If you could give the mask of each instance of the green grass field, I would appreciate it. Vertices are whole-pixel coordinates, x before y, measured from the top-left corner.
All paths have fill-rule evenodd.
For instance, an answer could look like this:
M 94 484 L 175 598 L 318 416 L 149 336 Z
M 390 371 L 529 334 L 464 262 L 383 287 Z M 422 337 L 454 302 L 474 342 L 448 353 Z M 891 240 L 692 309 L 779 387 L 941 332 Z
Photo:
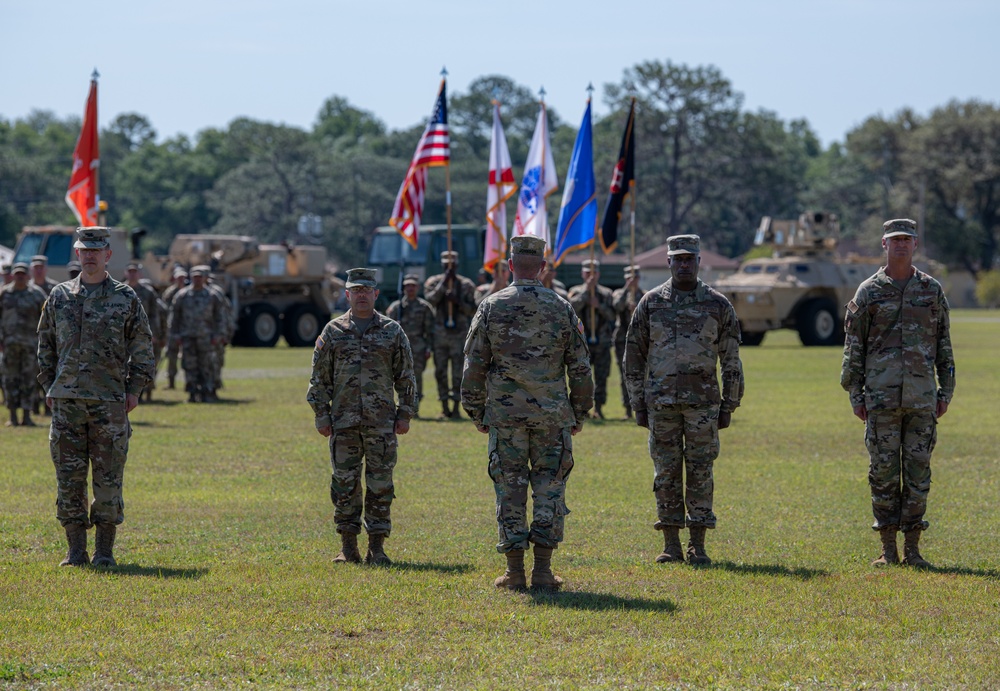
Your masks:
M 1000 685 L 1000 544 L 995 506 L 999 492 L 1000 312 L 963 312 L 952 315 L 959 384 L 953 406 L 941 421 L 922 553 L 938 567 L 931 572 L 868 566 L 879 551 L 871 520 L 863 430 L 839 385 L 840 348 L 802 348 L 792 333 L 770 334 L 762 347 L 743 349 L 748 393 L 723 441 L 715 473 L 718 529 L 709 533 L 710 568 L 654 564 L 659 548 L 645 431 L 617 418 L 588 425 L 575 439 L 576 467 L 568 484 L 566 540 L 554 556 L 554 569 L 567 580 L 564 593 L 498 593 L 491 583 L 504 567 L 497 552 L 493 489 L 486 472 L 485 439 L 469 422 L 418 420 L 401 440 L 389 570 L 331 563 L 340 546 L 333 528 L 328 452 L 305 401 L 311 353 L 308 349 L 236 350 L 229 354 L 223 404 L 187 405 L 182 392 L 157 391 L 158 400 L 133 412 L 134 433 L 125 480 L 126 521 L 119 533 L 117 570 L 58 568 L 66 543 L 54 516 L 55 478 L 48 452 L 47 427 L 0 430 L 0 686 L 24 688 L 328 687 L 407 688 L 659 687 L 996 688 Z M 431 369 L 425 415 L 437 414 Z M 614 374 L 610 418 L 622 415 Z

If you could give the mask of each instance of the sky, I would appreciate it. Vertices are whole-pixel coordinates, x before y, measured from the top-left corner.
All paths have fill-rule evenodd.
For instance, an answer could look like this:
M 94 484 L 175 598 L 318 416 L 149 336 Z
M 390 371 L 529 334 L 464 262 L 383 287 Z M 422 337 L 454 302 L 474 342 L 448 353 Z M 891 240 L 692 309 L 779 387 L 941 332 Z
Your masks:
M 205 127 L 223 128 L 238 117 L 311 128 L 324 101 L 335 94 L 376 115 L 392 130 L 424 123 L 430 115 L 443 67 L 447 67 L 449 93 L 464 92 L 479 77 L 499 73 L 534 91 L 544 86 L 547 104 L 576 128 L 585 106 L 587 84 L 594 83 L 594 116 L 607 114 L 603 85 L 620 82 L 625 69 L 645 61 L 669 61 L 693 67 L 715 65 L 743 96 L 746 110 L 771 110 L 784 120 L 805 118 L 825 145 L 844 140 L 846 133 L 874 114 L 889 116 L 906 106 L 924 115 L 953 99 L 1000 102 L 1000 82 L 991 72 L 1000 62 L 1000 3 L 990 0 L 699 0 L 564 1 L 534 0 L 526 4 L 457 0 L 302 0 L 221 2 L 214 0 L 108 0 L 83 4 L 66 0 L 0 0 L 0 118 L 10 121 L 40 109 L 81 118 L 93 68 L 99 70 L 99 120 L 103 128 L 121 113 L 136 112 L 149 118 L 160 140 L 182 134 L 192 137 Z

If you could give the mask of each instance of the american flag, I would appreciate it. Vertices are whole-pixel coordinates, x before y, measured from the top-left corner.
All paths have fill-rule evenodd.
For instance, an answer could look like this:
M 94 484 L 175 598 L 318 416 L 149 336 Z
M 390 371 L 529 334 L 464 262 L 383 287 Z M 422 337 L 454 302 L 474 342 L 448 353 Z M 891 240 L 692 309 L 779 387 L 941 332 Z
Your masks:
M 406 175 L 398 193 L 389 222 L 413 248 L 417 249 L 419 227 L 423 209 L 428 167 L 447 166 L 450 160 L 449 134 L 447 120 L 446 80 L 442 79 L 433 113 L 421 137 Z

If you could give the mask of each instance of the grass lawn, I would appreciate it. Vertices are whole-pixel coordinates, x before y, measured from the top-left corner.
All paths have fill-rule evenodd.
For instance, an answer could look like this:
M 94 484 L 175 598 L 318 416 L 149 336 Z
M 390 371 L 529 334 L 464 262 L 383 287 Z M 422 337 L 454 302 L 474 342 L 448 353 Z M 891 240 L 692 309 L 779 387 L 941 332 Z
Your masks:
M 762 347 L 743 349 L 748 391 L 730 429 L 722 432 L 722 453 L 715 465 L 717 529 L 707 535 L 711 568 L 654 564 L 663 542 L 657 532 L 646 432 L 623 420 L 615 371 L 608 421 L 589 424 L 575 439 L 576 467 L 568 483 L 566 539 L 552 561 L 567 583 L 563 593 L 498 593 L 491 584 L 505 564 L 495 550 L 494 493 L 486 472 L 485 440 L 468 421 L 416 420 L 400 445 L 388 570 L 331 563 L 339 548 L 329 496 L 329 455 L 305 401 L 311 354 L 309 349 L 235 350 L 228 355 L 223 404 L 188 405 L 182 392 L 157 390 L 155 402 L 132 413 L 134 432 L 125 480 L 126 521 L 119 531 L 117 570 L 58 568 L 66 543 L 54 516 L 55 486 L 45 427 L 0 430 L 0 686 L 81 688 L 270 687 L 458 688 L 697 687 L 997 688 L 1000 684 L 1000 542 L 995 506 L 1000 490 L 1000 359 L 1000 312 L 958 311 L 952 314 L 959 387 L 952 407 L 941 421 L 922 553 L 937 567 L 929 572 L 868 566 L 879 550 L 871 521 L 863 431 L 839 385 L 840 348 L 803 348 L 791 332 L 770 333 Z M 425 415 L 438 413 L 430 367 Z

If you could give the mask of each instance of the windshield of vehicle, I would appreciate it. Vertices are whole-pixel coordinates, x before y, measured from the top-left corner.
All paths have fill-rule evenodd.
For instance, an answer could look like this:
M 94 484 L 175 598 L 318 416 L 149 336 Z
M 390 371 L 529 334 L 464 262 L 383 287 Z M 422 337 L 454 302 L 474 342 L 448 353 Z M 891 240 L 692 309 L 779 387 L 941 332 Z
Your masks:
M 430 234 L 422 233 L 419 238 L 418 245 L 416 250 L 397 233 L 378 233 L 373 237 L 368 257 L 368 266 L 403 265 L 421 265 L 425 264 L 431 238 Z
M 16 263 L 20 262 L 29 263 L 32 256 L 39 254 L 43 238 L 41 234 L 29 234 L 22 237 L 21 241 L 17 248 L 16 254 L 12 263 Z
M 44 252 L 48 259 L 49 266 L 65 266 L 71 260 L 73 252 L 72 246 L 74 241 L 74 236 L 70 235 L 54 234 L 50 234 L 46 243 Z

